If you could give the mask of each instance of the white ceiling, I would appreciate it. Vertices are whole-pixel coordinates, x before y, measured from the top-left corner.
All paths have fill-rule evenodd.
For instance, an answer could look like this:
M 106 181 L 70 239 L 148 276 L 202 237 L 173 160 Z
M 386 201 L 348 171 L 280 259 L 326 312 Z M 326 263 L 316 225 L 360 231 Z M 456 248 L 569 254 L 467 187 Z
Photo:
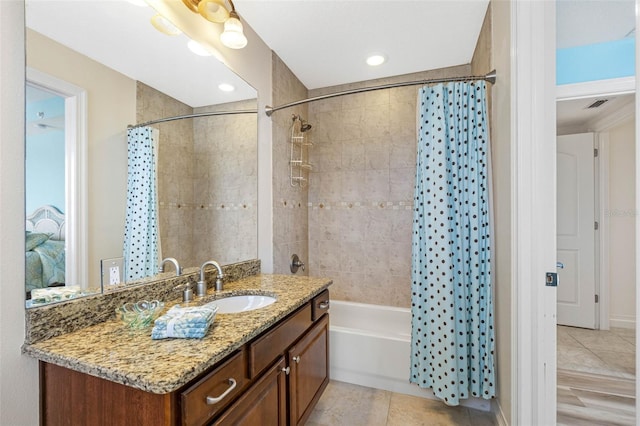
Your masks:
M 489 0 L 234 0 L 236 7 L 241 16 L 282 59 L 309 89 L 379 78 L 469 63 L 472 57 Z M 27 0 L 27 25 L 32 28 L 132 78 L 146 83 L 192 106 L 199 106 L 255 97 L 255 91 L 215 59 L 195 56 L 185 48 L 187 36 L 169 37 L 156 31 L 148 22 L 154 11 L 147 7 L 137 7 L 124 0 Z M 622 38 L 634 29 L 634 0 L 559 0 L 557 6 L 557 43 L 561 48 Z M 365 57 L 372 52 L 381 52 L 387 56 L 387 62 L 379 67 L 365 65 Z M 581 120 L 576 115 L 580 109 L 576 103 L 576 110 L 558 109 L 558 120 Z M 242 89 L 230 95 L 219 92 L 216 85 L 224 80 Z
M 470 63 L 488 5 L 488 0 L 428 1 L 384 0 L 233 0 L 241 16 L 279 56 L 308 89 L 312 89 Z M 377 67 L 370 67 L 365 62 L 366 57 L 373 52 L 380 52 L 387 56 L 387 62 Z
M 626 94 L 624 95 L 618 95 L 600 96 L 593 98 L 585 98 L 570 100 L 565 100 L 557 102 L 557 124 L 558 134 L 566 134 L 600 130 L 604 125 L 608 124 L 607 120 L 614 116 L 618 115 L 623 111 L 633 111 L 635 98 L 635 94 Z M 597 100 L 606 100 L 608 101 L 596 108 L 587 108 Z
M 619 40 L 631 33 L 635 28 L 635 0 L 557 0 L 556 6 L 557 24 L 557 48 L 566 48 Z
M 65 0 L 26 0 L 26 22 L 28 27 L 129 77 L 147 84 L 192 107 L 196 107 L 256 98 L 255 90 L 215 58 L 198 56 L 187 49 L 188 38 L 184 35 L 167 36 L 154 29 L 149 20 L 156 12 L 149 7 L 139 7 L 123 0 Z M 225 81 L 237 88 L 234 92 L 221 92 L 217 86 Z
M 567 48 L 613 41 L 635 36 L 635 0 L 557 0 L 556 10 L 557 14 L 557 48 Z M 614 115 L 633 107 L 634 94 L 617 96 L 607 96 L 557 102 L 557 123 L 558 131 L 562 134 L 595 130 Z M 590 109 L 586 107 L 598 99 L 608 99 L 607 103 L 598 108 Z

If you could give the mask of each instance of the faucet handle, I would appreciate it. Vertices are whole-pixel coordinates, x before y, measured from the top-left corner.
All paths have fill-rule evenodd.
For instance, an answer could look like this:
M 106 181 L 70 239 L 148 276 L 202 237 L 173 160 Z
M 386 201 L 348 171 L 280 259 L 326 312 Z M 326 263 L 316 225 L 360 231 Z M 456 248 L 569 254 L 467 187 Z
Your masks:
M 298 268 L 302 268 L 302 271 L 305 271 L 305 264 L 299 258 L 297 254 L 293 254 L 291 258 L 290 267 L 290 271 L 293 273 L 297 273 L 298 269 Z
M 207 289 L 207 285 L 206 281 L 198 281 L 196 287 L 196 294 L 198 297 L 205 296 L 206 296 Z
M 188 302 L 192 300 L 193 300 L 193 292 L 191 287 L 192 287 L 193 282 L 190 281 L 184 284 L 181 284 L 173 288 L 175 290 L 182 290 L 183 300 L 183 302 Z

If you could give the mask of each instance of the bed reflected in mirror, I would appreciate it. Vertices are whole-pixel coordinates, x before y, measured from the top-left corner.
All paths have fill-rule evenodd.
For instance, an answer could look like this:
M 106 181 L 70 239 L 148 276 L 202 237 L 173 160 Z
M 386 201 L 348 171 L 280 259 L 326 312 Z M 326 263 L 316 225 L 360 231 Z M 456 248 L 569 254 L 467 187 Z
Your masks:
M 32 291 L 37 298 L 44 295 L 43 289 L 64 287 L 66 282 L 65 243 L 65 160 L 64 97 L 27 83 L 26 94 L 25 169 L 25 206 L 27 214 L 25 243 L 26 259 L 26 287 L 27 299 L 31 299 Z
M 85 176 L 78 174 L 77 168 L 81 151 L 78 147 L 85 139 L 77 136 L 76 121 L 77 99 L 68 91 L 69 87 L 55 79 L 33 70 L 28 70 L 28 81 L 26 85 L 25 121 L 25 208 L 27 216 L 25 223 L 25 286 L 27 306 L 69 299 L 99 291 L 99 287 L 90 289 L 83 274 L 86 257 L 82 253 L 78 238 L 84 222 L 78 213 L 85 205 L 77 196 L 77 180 Z

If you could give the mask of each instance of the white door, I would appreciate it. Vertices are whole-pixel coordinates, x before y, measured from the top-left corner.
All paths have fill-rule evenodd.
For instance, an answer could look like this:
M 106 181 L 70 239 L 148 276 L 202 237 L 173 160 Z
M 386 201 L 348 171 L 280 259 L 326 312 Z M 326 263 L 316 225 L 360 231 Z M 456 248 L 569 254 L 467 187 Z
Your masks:
M 595 180 L 594 133 L 584 133 L 557 137 L 557 260 L 564 265 L 564 269 L 558 269 L 559 282 L 557 293 L 557 324 L 594 329 L 596 325 L 595 234 Z

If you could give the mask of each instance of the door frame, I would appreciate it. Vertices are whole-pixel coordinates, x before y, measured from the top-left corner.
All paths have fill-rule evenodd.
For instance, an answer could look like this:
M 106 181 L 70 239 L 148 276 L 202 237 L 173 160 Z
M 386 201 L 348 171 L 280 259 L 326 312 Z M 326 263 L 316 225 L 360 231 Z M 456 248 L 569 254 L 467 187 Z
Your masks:
M 556 272 L 556 154 L 555 73 L 556 19 L 555 2 L 511 1 L 511 111 L 512 149 L 511 167 L 512 173 L 512 293 L 511 424 L 555 424 L 557 399 L 556 379 L 556 287 L 545 286 L 547 272 Z
M 609 272 L 609 264 L 608 257 L 602 254 L 609 252 L 609 218 L 606 213 L 609 209 L 607 198 L 609 178 L 609 139 L 607 130 L 627 119 L 633 114 L 633 109 L 625 106 L 616 118 L 598 121 L 594 129 L 596 146 L 599 151 L 596 163 L 596 175 L 597 179 L 595 204 L 597 209 L 596 216 L 599 223 L 599 231 L 596 235 L 596 292 L 599 296 L 599 301 L 596 312 L 596 329 L 609 330 L 610 326 L 609 312 L 610 288 L 608 280 Z M 594 81 L 556 86 L 556 102 L 589 98 L 631 94 L 635 93 L 635 77 L 631 77 Z
M 26 67 L 26 83 L 42 88 L 57 94 L 65 99 L 65 252 L 66 260 L 65 271 L 66 282 L 79 285 L 83 288 L 89 285 L 88 278 L 88 253 L 87 232 L 88 218 L 87 185 L 87 94 L 86 90 L 33 68 Z

